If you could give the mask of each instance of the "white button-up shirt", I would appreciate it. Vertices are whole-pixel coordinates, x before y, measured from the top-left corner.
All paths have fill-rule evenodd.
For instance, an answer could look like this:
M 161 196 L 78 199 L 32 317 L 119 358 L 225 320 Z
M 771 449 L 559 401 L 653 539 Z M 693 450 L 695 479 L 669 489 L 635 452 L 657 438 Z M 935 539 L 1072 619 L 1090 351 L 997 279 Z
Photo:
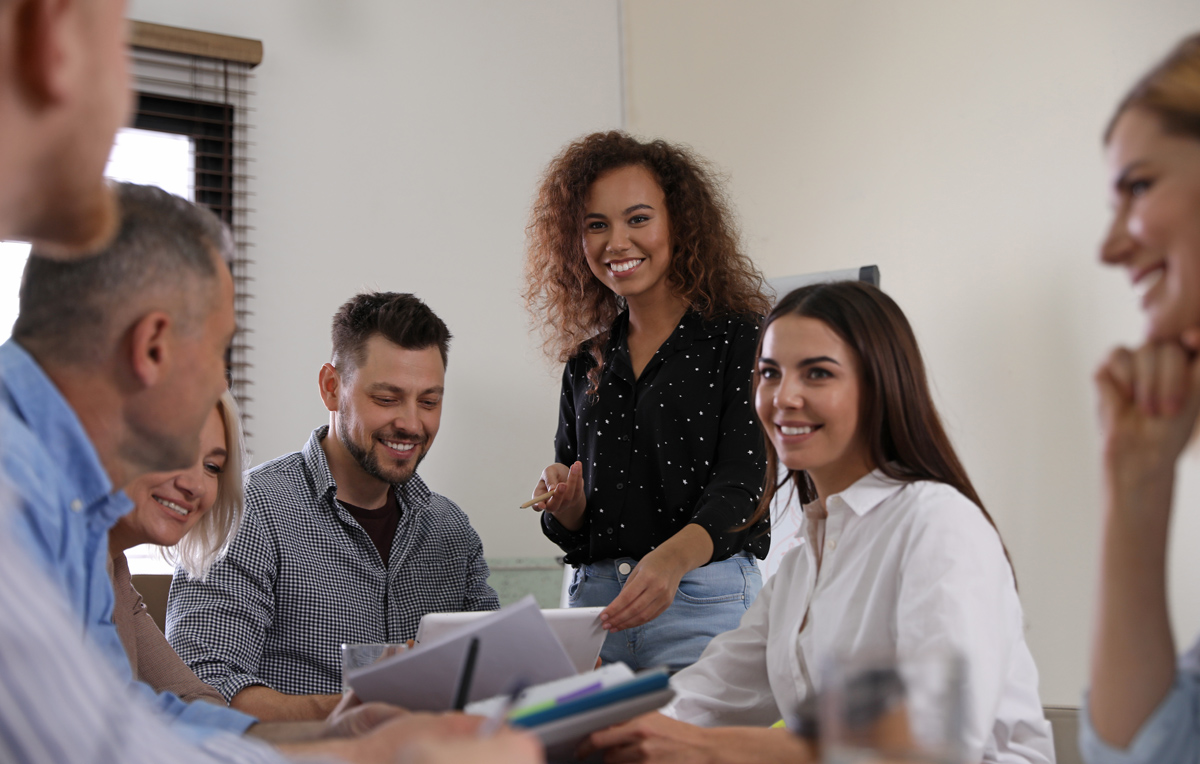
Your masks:
M 820 687 L 820 667 L 834 656 L 868 656 L 894 659 L 901 668 L 919 656 L 959 653 L 966 658 L 968 717 L 965 739 L 972 762 L 1054 762 L 1052 737 L 1039 700 L 1037 670 L 1024 639 L 1022 612 L 1012 573 L 998 535 L 978 507 L 951 486 L 934 482 L 899 482 L 876 471 L 826 500 L 825 541 L 820 567 L 808 541 L 807 518 L 802 521 L 799 547 L 788 554 L 735 630 L 714 638 L 697 663 L 672 678 L 677 697 L 664 713 L 700 725 L 768 725 L 781 718 L 792 719 L 802 702 Z
M 801 522 L 803 510 L 794 486 L 789 484 L 775 494 L 770 509 L 770 546 L 766 558 L 760 561 L 759 565 L 764 585 L 778 571 L 783 559 L 787 553 L 798 546 L 802 537 Z M 786 477 L 787 468 L 781 464 L 777 476 L 780 480 Z

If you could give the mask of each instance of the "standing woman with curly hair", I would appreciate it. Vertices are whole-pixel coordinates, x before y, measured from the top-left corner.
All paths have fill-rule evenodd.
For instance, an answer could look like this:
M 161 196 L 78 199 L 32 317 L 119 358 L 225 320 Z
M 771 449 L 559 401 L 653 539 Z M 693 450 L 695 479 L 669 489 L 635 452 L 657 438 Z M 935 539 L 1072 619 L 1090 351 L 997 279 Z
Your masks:
M 721 191 L 704 162 L 685 149 L 660 141 L 645 143 L 616 131 L 593 134 L 573 143 L 550 163 L 538 193 L 529 228 L 525 299 L 543 328 L 547 353 L 565 364 L 554 463 L 543 471 L 533 495 L 554 494 L 538 504 L 543 532 L 566 552 L 566 562 L 578 566 L 569 593 L 571 606 L 606 606 L 600 618 L 609 635 L 602 652 L 604 662 L 623 661 L 635 668 L 665 664 L 676 670 L 694 662 L 712 637 L 735 627 L 762 585 L 753 555 L 764 556 L 769 542 L 764 525 L 744 529 L 757 503 L 765 472 L 764 444 L 756 423 L 750 390 L 759 323 L 770 306 L 759 271 L 739 249 L 733 219 Z

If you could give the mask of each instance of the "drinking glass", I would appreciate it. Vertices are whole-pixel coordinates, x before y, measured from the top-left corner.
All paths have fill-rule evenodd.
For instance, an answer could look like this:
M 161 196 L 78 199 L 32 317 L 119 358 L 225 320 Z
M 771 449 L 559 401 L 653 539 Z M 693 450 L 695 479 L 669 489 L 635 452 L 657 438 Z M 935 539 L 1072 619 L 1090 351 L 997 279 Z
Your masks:
M 346 681 L 346 675 L 350 670 L 370 665 L 378 661 L 402 652 L 408 649 L 408 645 L 401 643 L 342 643 L 341 648 L 342 684 L 343 693 L 351 689 Z
M 964 659 L 958 653 L 938 652 L 899 664 L 894 657 L 860 656 L 832 660 L 824 667 L 818 703 L 819 733 L 823 761 L 833 764 L 892 764 L 919 762 L 930 764 L 965 764 L 964 732 L 967 715 Z

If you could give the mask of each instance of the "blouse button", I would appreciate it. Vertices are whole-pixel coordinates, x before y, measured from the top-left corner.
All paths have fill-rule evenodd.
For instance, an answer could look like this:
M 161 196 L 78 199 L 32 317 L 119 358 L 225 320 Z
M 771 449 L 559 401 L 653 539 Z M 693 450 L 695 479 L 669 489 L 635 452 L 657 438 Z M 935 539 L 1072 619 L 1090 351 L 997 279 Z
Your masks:
M 618 572 L 622 575 L 627 575 L 631 572 L 632 568 L 628 562 L 622 562 L 618 567 Z
M 834 551 L 837 545 L 836 541 L 830 539 L 826 544 L 826 549 L 829 551 Z

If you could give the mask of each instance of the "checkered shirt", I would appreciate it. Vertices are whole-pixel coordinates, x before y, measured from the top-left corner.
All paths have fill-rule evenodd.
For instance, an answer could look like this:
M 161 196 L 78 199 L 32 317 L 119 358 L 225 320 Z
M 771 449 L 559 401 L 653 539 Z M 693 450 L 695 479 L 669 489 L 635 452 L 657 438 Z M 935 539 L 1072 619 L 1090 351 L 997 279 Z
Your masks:
M 336 486 L 320 443 L 329 427 L 315 429 L 304 449 L 258 466 L 246 473 L 246 512 L 243 525 L 224 558 L 214 565 L 204 583 L 177 569 L 171 588 L 167 614 L 167 637 L 174 649 L 201 679 L 230 699 L 247 686 L 263 685 L 287 694 L 332 694 L 341 692 L 340 643 L 402 642 L 412 638 L 424 613 L 498 609 L 498 599 L 490 585 L 481 542 L 462 509 L 441 495 L 432 492 L 417 474 L 395 489 L 402 514 L 386 568 L 369 536 L 336 500 Z

